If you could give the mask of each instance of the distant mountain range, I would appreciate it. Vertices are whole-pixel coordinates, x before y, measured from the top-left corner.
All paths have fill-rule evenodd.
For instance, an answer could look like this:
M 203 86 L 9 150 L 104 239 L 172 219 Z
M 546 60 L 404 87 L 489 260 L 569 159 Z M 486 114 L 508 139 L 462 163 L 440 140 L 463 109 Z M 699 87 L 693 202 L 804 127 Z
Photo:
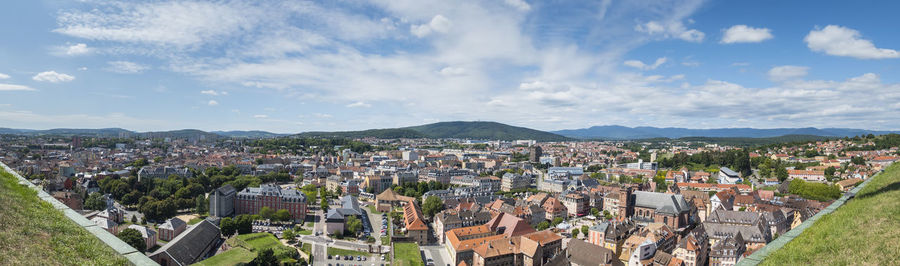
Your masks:
M 333 137 L 344 137 L 353 138 L 366 137 L 389 138 L 447 138 L 493 140 L 512 140 L 527 139 L 541 141 L 558 141 L 569 140 L 569 138 L 557 134 L 521 127 L 517 127 L 495 122 L 467 121 L 456 121 L 452 122 L 441 122 L 417 126 L 387 129 L 374 129 L 359 131 L 329 132 L 309 132 L 298 134 L 302 136 Z
M 900 131 L 881 131 L 845 128 L 815 128 L 811 127 L 803 128 L 775 128 L 771 129 L 737 128 L 697 129 L 680 128 L 634 127 L 629 127 L 614 125 L 596 126 L 588 128 L 553 131 L 553 133 L 568 137 L 582 139 L 631 139 L 664 138 L 705 137 L 730 138 L 742 137 L 757 138 L 765 138 L 789 135 L 804 135 L 834 137 L 856 136 L 870 134 L 880 135 L 900 132 Z
M 900 133 L 900 131 L 882 131 L 842 128 L 778 128 L 770 129 L 736 128 L 701 129 L 642 127 L 629 127 L 614 125 L 548 132 L 494 122 L 470 121 L 455 121 L 453 122 L 442 122 L 409 127 L 330 132 L 307 132 L 296 134 L 281 134 L 262 131 L 213 131 L 209 132 L 193 129 L 152 132 L 137 132 L 119 128 L 89 129 L 58 129 L 40 130 L 0 128 L 0 134 L 30 135 L 35 136 L 40 135 L 114 137 L 142 137 L 183 139 L 190 138 L 218 139 L 223 138 L 270 138 L 288 136 L 311 137 L 334 137 L 357 138 L 367 137 L 386 138 L 446 138 L 492 140 L 509 140 L 528 139 L 540 141 L 561 141 L 575 139 L 629 140 L 634 139 L 665 138 L 675 139 L 696 137 L 707 138 L 771 138 L 785 136 L 826 137 L 838 137 L 877 134 Z

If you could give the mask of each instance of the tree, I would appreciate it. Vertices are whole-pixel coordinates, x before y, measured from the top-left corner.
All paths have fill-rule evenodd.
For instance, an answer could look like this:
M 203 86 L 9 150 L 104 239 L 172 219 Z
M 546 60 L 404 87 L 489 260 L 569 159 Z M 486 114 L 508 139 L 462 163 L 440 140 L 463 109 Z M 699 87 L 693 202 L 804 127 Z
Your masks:
M 600 213 L 599 209 L 595 208 L 591 208 L 591 215 L 595 217 L 600 217 Z
M 555 226 L 561 223 L 562 223 L 563 219 L 561 217 L 557 217 L 553 219 L 551 223 L 551 226 Z
M 195 212 L 199 215 L 201 215 L 207 212 L 208 207 L 208 203 L 206 197 L 203 195 L 198 195 L 195 200 L 196 204 L 195 208 Z
M 92 210 L 105 210 L 107 206 L 106 207 L 106 203 L 103 199 L 101 194 L 97 192 L 94 192 L 89 195 L 84 204 L 84 208 Z
M 422 209 L 425 215 L 430 218 L 434 216 L 437 213 L 443 210 L 444 206 L 443 202 L 440 198 L 433 196 L 429 196 L 425 201 L 422 207 Z
M 851 158 L 851 163 L 858 165 L 864 165 L 866 164 L 866 160 L 863 157 L 859 156 L 855 156 Z
M 117 237 L 133 247 L 143 253 L 146 249 L 146 243 L 143 238 L 141 233 L 137 229 L 127 228 L 120 232 Z
M 782 182 L 786 180 L 789 176 L 788 172 L 786 169 L 786 168 L 780 166 L 776 168 L 776 176 L 780 182 Z
M 161 156 L 157 156 L 152 160 L 156 163 L 157 163 L 161 162 L 164 158 Z
M 346 228 L 347 234 L 345 235 L 356 235 L 361 230 L 363 226 L 361 220 L 360 220 L 354 216 L 349 216 L 346 221 Z
M 253 217 L 249 215 L 243 214 L 242 215 L 238 215 L 233 221 L 234 221 L 235 229 L 236 230 L 238 234 L 247 234 L 252 232 L 252 227 Z
M 825 177 L 830 181 L 833 178 L 836 171 L 836 168 L 832 166 L 828 166 L 830 167 L 825 168 L 824 173 Z
M 258 214 L 264 219 L 271 219 L 275 213 L 276 212 L 272 209 L 266 206 L 265 206 L 261 208 Z
M 282 232 L 282 238 L 291 242 L 294 240 L 295 236 L 295 234 L 293 230 L 291 229 L 287 229 Z
M 132 215 L 132 216 L 131 220 L 130 220 L 132 224 L 136 224 L 137 222 L 137 217 L 136 215 Z
M 323 212 L 324 213 L 328 212 L 329 206 L 328 202 L 325 196 L 323 195 L 320 202 L 320 206 Z
M 222 218 L 219 224 L 221 231 L 224 236 L 228 236 L 232 235 L 236 231 L 236 227 L 231 217 L 224 217 L 226 218 Z
M 577 229 L 572 229 L 571 233 L 573 238 L 577 238 L 579 231 L 579 229 L 575 228 Z
M 291 219 L 291 214 L 285 209 L 280 209 L 274 213 L 273 218 L 278 221 L 290 221 Z
M 613 219 L 613 215 L 607 210 L 604 210 L 603 213 L 604 213 L 604 217 L 606 220 L 610 220 Z
M 259 252 L 257 256 L 248 265 L 259 266 L 271 266 L 278 265 L 278 261 L 274 254 L 273 250 L 270 247 Z
M 548 229 L 550 226 L 549 222 L 547 221 L 541 221 L 536 227 L 537 230 L 540 231 Z
M 583 225 L 581 228 L 581 233 L 586 236 L 587 236 L 589 231 L 589 227 L 587 225 Z

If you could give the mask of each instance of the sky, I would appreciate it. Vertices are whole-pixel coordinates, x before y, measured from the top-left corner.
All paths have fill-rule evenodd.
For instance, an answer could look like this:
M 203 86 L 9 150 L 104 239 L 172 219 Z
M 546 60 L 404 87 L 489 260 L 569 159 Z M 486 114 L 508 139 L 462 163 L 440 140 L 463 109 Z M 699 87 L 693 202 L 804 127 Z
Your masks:
M 141 132 L 190 128 L 206 130 L 263 130 L 281 133 L 389 128 L 445 121 L 493 121 L 543 130 L 555 130 L 607 125 L 707 128 L 734 127 L 833 127 L 900 130 L 900 38 L 894 25 L 900 25 L 900 1 L 750 1 L 650 0 L 552 1 L 516 0 L 470 1 L 425 0 L 323 1 L 94 1 L 35 0 L 2 2 L 0 10 L 0 127 L 37 129 L 118 127 Z

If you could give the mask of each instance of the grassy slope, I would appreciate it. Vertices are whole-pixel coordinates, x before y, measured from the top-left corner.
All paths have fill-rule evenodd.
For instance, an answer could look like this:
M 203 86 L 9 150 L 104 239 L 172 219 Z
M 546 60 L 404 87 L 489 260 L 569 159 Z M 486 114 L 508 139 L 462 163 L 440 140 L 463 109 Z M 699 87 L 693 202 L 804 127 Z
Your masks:
M 341 249 L 332 247 L 328 247 L 327 250 L 327 254 L 330 255 L 337 255 L 344 256 L 348 255 L 353 256 L 365 256 L 367 257 L 372 255 L 367 252 L 366 252 L 351 250 Z
M 818 265 L 900 265 L 900 202 L 900 164 L 894 164 L 867 184 L 855 198 L 829 215 L 823 217 L 799 236 L 763 261 L 763 265 L 792 265 L 814 263 Z
M 394 254 L 397 265 L 404 266 L 419 266 L 424 265 L 419 250 L 417 243 L 394 243 Z
M 247 234 L 235 236 L 236 239 L 241 241 L 235 241 L 235 239 L 229 239 L 228 242 L 232 245 L 232 249 L 202 261 L 194 265 L 235 265 L 241 263 L 248 263 L 256 257 L 257 251 L 269 248 L 275 249 L 280 246 L 283 246 L 276 237 L 268 233 L 253 233 L 251 234 Z M 249 250 L 239 246 L 237 243 L 242 241 L 247 244 L 252 250 Z
M 0 169 L 0 264 L 11 265 L 125 265 L 129 262 L 114 252 L 111 248 L 91 234 L 77 225 L 47 203 L 38 198 L 36 192 L 29 188 L 19 185 L 16 178 L 10 174 Z

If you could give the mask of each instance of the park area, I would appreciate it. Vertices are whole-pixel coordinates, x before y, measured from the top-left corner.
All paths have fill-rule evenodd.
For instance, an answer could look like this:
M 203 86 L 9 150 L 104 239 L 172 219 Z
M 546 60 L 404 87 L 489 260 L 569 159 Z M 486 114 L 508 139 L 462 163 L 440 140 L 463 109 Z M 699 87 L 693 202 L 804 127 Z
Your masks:
M 226 240 L 226 244 L 232 247 L 231 249 L 202 261 L 195 265 L 235 265 L 243 263 L 248 263 L 256 257 L 258 252 L 267 249 L 272 249 L 276 258 L 282 262 L 295 262 L 297 255 L 296 249 L 291 247 L 285 246 L 274 236 L 268 233 L 253 233 L 234 236 Z
M 419 246 L 415 243 L 394 243 L 394 253 L 395 265 L 400 266 L 423 266 L 424 262 L 420 254 Z

